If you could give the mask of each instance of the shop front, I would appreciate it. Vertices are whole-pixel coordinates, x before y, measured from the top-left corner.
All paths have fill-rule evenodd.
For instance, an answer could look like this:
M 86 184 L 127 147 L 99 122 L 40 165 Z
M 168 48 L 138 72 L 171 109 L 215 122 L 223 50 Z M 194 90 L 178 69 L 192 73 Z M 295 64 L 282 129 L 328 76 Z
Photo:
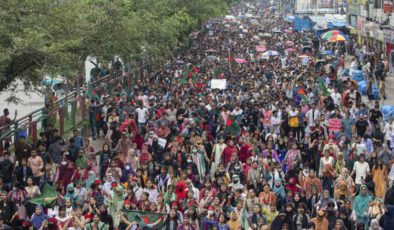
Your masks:
M 394 30 L 385 29 L 384 31 L 383 29 L 384 41 L 386 45 L 386 50 L 387 58 L 389 65 L 390 73 L 393 74 L 394 72 L 394 34 Z

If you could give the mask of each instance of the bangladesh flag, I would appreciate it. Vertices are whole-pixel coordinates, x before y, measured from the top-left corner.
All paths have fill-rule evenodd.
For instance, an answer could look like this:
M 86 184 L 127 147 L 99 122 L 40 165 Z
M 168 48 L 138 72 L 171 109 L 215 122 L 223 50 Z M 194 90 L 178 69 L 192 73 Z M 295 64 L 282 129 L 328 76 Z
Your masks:
M 158 220 L 166 215 L 165 213 L 144 212 L 143 211 L 123 210 L 122 211 L 125 217 L 129 222 L 136 221 L 138 224 L 140 229 L 142 229 L 148 225 L 148 224 L 152 224 Z M 160 229 L 163 227 L 163 223 L 162 222 L 155 226 L 155 228 Z
M 303 88 L 299 88 L 297 91 L 297 95 L 299 95 L 301 97 L 303 101 L 307 103 L 308 102 L 308 98 L 307 97 L 304 89 Z
M 233 49 L 231 49 L 231 51 L 229 53 L 228 57 L 228 61 L 230 65 L 235 65 L 236 63 L 235 59 L 233 55 L 233 53 L 235 53 Z
M 235 59 L 233 56 L 229 55 L 228 60 L 230 65 L 235 65 L 236 64 Z
M 218 66 L 214 71 L 214 79 L 222 79 L 223 77 L 223 72 L 221 66 Z
M 187 77 L 192 78 L 193 75 L 188 66 L 186 66 L 182 74 L 183 74 L 184 77 Z
M 87 87 L 87 89 L 86 96 L 93 99 L 99 100 L 99 98 L 95 90 L 92 86 L 90 82 L 88 82 Z
M 318 78 L 319 86 L 320 90 L 322 90 L 323 94 L 323 96 L 328 96 L 330 94 L 327 88 L 324 83 L 322 78 Z
M 187 78 L 185 77 L 181 79 L 181 84 L 184 85 L 182 84 L 187 84 L 188 82 Z
M 30 202 L 35 204 L 44 206 L 49 204 L 56 200 L 58 195 L 54 188 L 51 186 L 46 182 L 42 186 L 42 191 L 40 196 L 30 199 Z
M 193 80 L 194 81 L 198 80 L 197 79 L 197 76 L 195 72 L 193 72 L 189 69 L 190 68 L 186 66 L 185 69 L 182 74 L 183 74 L 184 78 L 188 78 Z M 198 70 L 197 71 L 198 73 Z
M 229 115 L 228 119 L 227 117 L 225 132 L 233 136 L 238 136 L 240 134 L 241 130 L 240 126 L 238 124 L 234 115 Z

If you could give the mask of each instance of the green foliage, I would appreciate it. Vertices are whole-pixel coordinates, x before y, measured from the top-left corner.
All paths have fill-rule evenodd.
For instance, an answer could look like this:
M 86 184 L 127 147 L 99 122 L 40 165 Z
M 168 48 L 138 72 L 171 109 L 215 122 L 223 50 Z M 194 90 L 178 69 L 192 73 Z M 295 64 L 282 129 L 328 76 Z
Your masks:
M 172 50 L 187 38 L 190 32 L 198 28 L 199 24 L 213 17 L 224 15 L 231 0 L 134 0 L 3 0 L 0 9 L 0 50 L 2 54 L 0 58 L 0 91 L 11 87 L 16 79 L 21 79 L 27 90 L 40 82 L 44 74 L 60 74 L 67 77 L 72 77 L 82 70 L 84 60 L 89 55 L 95 55 L 100 62 L 110 62 L 117 54 L 127 63 L 134 61 L 156 62 L 166 59 Z

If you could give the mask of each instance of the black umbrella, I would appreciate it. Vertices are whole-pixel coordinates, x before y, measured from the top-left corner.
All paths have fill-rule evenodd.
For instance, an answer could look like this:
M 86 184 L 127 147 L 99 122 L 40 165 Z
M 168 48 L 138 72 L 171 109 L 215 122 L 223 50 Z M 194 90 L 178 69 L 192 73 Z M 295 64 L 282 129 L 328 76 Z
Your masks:
M 311 52 L 312 52 L 312 48 L 308 46 L 306 46 L 302 48 L 302 53 Z

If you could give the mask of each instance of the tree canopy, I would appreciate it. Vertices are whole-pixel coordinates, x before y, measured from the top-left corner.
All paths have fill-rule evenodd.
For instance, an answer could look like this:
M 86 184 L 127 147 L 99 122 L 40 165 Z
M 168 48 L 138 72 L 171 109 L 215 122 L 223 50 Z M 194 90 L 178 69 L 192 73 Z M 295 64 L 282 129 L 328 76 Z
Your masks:
M 0 92 L 13 86 L 16 79 L 20 79 L 28 89 L 40 82 L 44 74 L 74 76 L 82 70 L 84 60 L 89 55 L 93 55 L 103 62 L 111 61 L 118 54 L 125 62 L 132 60 L 140 60 L 147 57 L 154 57 L 153 61 L 164 60 L 176 46 L 188 36 L 192 30 L 198 28 L 199 24 L 211 17 L 215 17 L 225 13 L 231 0 L 120 0 L 3 0 L 0 10 L 0 78 Z

